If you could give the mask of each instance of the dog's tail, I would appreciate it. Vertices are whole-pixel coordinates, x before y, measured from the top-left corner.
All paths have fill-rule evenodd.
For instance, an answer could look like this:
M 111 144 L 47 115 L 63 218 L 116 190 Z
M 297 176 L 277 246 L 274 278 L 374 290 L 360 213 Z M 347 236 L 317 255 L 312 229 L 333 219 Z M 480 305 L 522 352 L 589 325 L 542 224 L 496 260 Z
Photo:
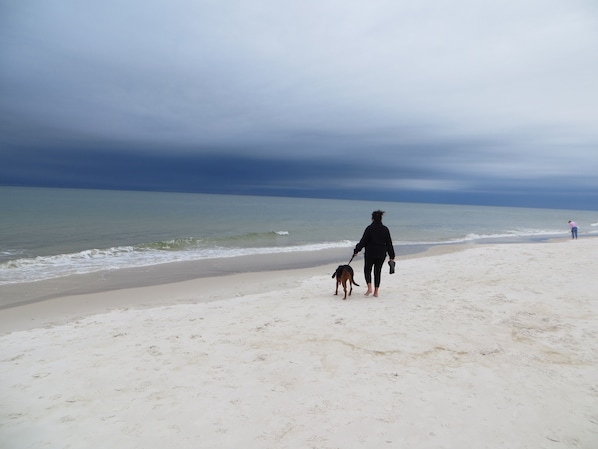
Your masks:
M 335 271 L 332 276 L 332 278 L 335 278 L 336 276 L 336 271 Z
M 352 281 L 355 286 L 359 286 L 359 284 L 357 284 L 354 280 L 353 278 Z

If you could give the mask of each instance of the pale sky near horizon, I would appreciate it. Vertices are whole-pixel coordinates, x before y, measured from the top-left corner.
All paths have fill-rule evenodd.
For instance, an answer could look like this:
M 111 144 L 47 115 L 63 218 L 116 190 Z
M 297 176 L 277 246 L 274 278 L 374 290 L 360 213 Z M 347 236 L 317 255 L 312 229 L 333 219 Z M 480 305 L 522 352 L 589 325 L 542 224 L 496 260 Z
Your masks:
M 596 208 L 598 182 L 598 2 L 587 0 L 417 1 L 209 1 L 203 0 L 82 2 L 71 0 L 6 0 L 0 7 L 0 184 L 197 191 L 376 199 Z

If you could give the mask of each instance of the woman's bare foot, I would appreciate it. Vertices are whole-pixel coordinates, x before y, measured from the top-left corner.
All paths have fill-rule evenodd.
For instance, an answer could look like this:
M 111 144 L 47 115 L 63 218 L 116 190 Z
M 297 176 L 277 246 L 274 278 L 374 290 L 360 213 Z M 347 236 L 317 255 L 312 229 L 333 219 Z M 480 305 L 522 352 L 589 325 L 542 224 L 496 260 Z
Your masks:
M 373 297 L 374 295 L 374 297 L 378 297 L 378 288 L 375 288 L 374 293 Z
M 373 293 L 372 292 L 371 290 L 367 290 L 364 294 L 366 296 L 368 296 Z

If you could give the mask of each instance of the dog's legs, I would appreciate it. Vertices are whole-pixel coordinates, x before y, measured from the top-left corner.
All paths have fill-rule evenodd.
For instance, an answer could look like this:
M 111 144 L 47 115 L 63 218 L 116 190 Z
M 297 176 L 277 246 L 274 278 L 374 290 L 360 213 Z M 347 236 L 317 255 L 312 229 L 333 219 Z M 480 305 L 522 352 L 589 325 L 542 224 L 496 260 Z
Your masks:
M 346 300 L 347 294 L 347 292 L 346 279 L 343 279 L 344 298 L 342 299 L 345 300 Z

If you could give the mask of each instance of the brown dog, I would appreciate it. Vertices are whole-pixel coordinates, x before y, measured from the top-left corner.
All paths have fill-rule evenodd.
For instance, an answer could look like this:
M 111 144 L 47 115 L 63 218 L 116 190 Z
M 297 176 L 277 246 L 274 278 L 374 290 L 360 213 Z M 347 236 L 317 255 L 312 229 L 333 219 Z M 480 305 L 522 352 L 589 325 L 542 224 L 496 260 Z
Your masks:
M 338 295 L 338 289 L 340 284 L 342 283 L 344 291 L 344 296 L 343 300 L 347 299 L 347 282 L 350 288 L 349 295 L 351 295 L 353 285 L 360 286 L 354 280 L 354 273 L 352 267 L 349 265 L 338 265 L 336 272 L 332 275 L 332 279 L 336 277 L 336 290 L 335 295 Z

